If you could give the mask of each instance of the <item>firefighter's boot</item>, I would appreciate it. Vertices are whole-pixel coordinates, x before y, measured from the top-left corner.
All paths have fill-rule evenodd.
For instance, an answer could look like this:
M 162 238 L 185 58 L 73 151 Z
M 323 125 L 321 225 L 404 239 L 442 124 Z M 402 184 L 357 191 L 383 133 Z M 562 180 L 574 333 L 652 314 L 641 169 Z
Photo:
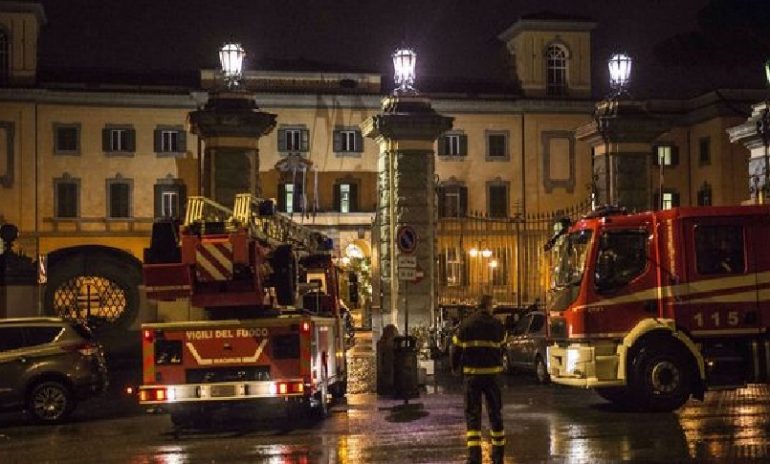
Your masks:
M 468 464 L 482 464 L 481 434 L 481 430 L 469 430 L 467 433 Z
M 503 464 L 504 460 L 505 438 L 505 433 L 502 429 L 498 431 L 490 430 L 490 435 L 492 447 L 492 464 Z

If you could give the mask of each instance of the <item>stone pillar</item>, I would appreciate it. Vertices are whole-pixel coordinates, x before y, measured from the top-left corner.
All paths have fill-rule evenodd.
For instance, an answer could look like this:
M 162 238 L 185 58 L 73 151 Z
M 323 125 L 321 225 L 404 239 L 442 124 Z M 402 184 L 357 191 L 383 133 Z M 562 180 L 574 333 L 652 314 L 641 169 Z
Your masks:
M 653 192 L 651 175 L 652 155 L 652 142 L 669 128 L 669 123 L 648 113 L 641 102 L 614 99 L 607 101 L 603 101 L 597 104 L 594 122 L 576 129 L 576 139 L 590 143 L 593 149 L 593 181 L 597 205 L 616 205 L 625 207 L 630 211 L 642 211 L 652 209 Z
M 770 134 L 770 114 L 770 102 L 763 102 L 753 106 L 752 113 L 744 123 L 727 129 L 731 143 L 742 143 L 750 152 L 748 168 L 748 186 L 746 200 L 742 203 L 768 203 L 768 195 L 770 191 L 770 180 L 767 175 L 770 171 L 770 155 L 768 151 L 768 145 Z
M 453 119 L 437 114 L 426 97 L 397 95 L 383 99 L 382 112 L 360 124 L 364 135 L 374 139 L 379 146 L 378 169 L 378 200 L 376 222 L 377 252 L 372 254 L 378 257 L 379 283 L 382 295 L 381 308 L 384 314 L 383 325 L 394 323 L 403 334 L 408 310 L 409 327 L 421 326 L 426 327 L 432 323 L 436 289 L 435 212 L 435 167 L 434 144 L 439 135 L 451 128 Z M 416 259 L 416 270 L 423 275 L 418 282 L 398 280 L 398 256 L 413 255 Z M 403 227 L 413 228 L 417 236 L 417 244 L 412 254 L 399 250 L 396 234 Z
M 31 258 L 19 254 L 13 248 L 13 242 L 17 239 L 18 230 L 14 225 L 4 224 L 0 228 L 0 318 L 27 317 L 37 316 L 40 296 L 37 278 L 38 277 L 36 264 Z
M 269 134 L 275 126 L 276 115 L 258 110 L 253 93 L 245 91 L 223 91 L 212 94 L 204 108 L 190 113 L 189 118 L 192 132 L 203 140 L 205 147 L 202 163 L 202 178 L 201 194 L 208 197 L 225 206 L 232 206 L 235 194 L 248 192 L 258 196 L 262 195 L 259 177 L 259 163 L 258 144 L 260 137 Z

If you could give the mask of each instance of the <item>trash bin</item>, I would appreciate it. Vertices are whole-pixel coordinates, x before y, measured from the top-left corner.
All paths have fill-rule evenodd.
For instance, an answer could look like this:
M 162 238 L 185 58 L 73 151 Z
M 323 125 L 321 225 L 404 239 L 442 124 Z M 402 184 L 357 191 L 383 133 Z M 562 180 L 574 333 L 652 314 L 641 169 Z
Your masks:
M 414 398 L 419 397 L 417 352 L 416 348 L 417 340 L 415 337 L 407 336 L 394 338 L 394 365 L 393 370 L 394 396 L 398 398 Z
M 394 360 L 395 344 L 394 340 L 398 333 L 397 329 L 394 325 L 390 324 L 383 329 L 383 333 L 381 337 L 377 342 L 376 347 L 377 370 L 376 374 L 377 382 L 377 394 L 391 396 L 394 394 Z

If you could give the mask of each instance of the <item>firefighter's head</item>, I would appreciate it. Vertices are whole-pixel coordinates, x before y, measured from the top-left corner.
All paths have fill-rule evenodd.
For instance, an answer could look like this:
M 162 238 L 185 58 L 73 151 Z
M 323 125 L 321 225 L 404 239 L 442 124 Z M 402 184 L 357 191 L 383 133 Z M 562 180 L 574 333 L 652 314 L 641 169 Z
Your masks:
M 480 311 L 489 312 L 491 312 L 493 304 L 493 300 L 492 296 L 488 294 L 483 294 L 480 298 L 478 307 Z

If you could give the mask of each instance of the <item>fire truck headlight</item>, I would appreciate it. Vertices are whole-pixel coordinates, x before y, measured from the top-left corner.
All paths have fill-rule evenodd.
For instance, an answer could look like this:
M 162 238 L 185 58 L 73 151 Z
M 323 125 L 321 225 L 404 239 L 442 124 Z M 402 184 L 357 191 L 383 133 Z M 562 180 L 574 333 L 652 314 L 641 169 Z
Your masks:
M 580 355 L 579 349 L 573 349 L 571 348 L 566 350 L 566 361 L 565 366 L 567 374 L 573 374 L 576 368 Z
M 175 401 L 177 396 L 174 388 L 168 388 L 167 393 L 167 397 L 169 401 Z

